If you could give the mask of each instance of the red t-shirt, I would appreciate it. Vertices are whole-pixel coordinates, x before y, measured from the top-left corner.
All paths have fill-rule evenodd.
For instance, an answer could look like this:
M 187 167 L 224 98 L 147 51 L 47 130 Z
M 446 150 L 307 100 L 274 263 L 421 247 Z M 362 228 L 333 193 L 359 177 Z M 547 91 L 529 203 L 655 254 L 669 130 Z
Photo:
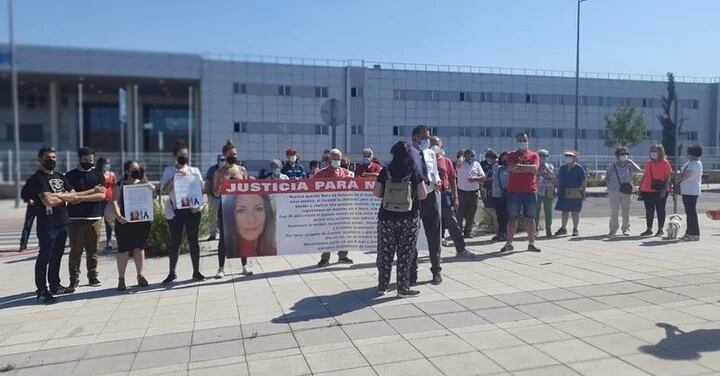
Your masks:
M 317 179 L 320 178 L 333 178 L 338 177 L 345 178 L 350 177 L 350 171 L 346 169 L 341 167 L 337 169 L 333 169 L 330 165 L 318 171 L 313 177 Z
M 647 160 L 644 165 L 643 177 L 640 186 L 640 191 L 645 192 L 656 192 L 651 186 L 651 180 L 668 180 L 672 172 L 672 167 L 667 159 L 657 161 L 651 160 Z
M 379 174 L 382 168 L 378 163 L 372 162 L 367 165 L 363 164 L 358 164 L 355 171 L 355 177 L 362 177 L 362 174 L 367 173 Z
M 438 170 L 442 183 L 441 191 L 449 190 L 450 186 L 450 182 L 456 180 L 456 173 L 454 165 L 450 159 L 442 155 L 437 154 L 437 162 Z
M 510 193 L 532 193 L 537 191 L 536 175 L 532 173 L 520 173 L 510 172 L 509 177 L 508 187 L 507 191 Z M 520 164 L 529 165 L 534 165 L 539 166 L 540 161 L 538 154 L 528 149 L 529 150 L 518 150 L 509 154 L 506 159 L 508 167 Z

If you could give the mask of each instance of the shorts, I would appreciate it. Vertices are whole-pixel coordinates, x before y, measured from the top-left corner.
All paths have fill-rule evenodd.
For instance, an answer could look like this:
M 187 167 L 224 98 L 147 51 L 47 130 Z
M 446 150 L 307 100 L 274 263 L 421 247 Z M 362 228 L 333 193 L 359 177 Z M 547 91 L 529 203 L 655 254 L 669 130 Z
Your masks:
M 536 192 L 520 193 L 509 193 L 507 195 L 507 207 L 508 217 L 511 219 L 519 219 L 522 208 L 523 217 L 527 219 L 530 218 L 535 218 L 536 213 L 537 201 Z

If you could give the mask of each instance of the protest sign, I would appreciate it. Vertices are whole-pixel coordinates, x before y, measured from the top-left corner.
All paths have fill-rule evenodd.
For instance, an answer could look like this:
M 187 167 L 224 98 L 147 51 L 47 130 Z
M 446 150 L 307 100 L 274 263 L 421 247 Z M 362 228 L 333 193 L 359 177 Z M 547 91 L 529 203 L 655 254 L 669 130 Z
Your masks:
M 198 208 L 203 204 L 203 184 L 201 179 L 199 176 L 191 174 L 187 175 L 179 174 L 174 175 L 174 181 L 175 209 Z
M 372 194 L 375 178 L 336 178 L 332 179 L 282 180 L 234 180 L 224 182 L 222 188 L 222 211 L 226 256 L 230 258 L 343 251 L 375 251 L 377 247 L 377 216 L 381 201 Z M 422 231 L 418 243 L 420 247 L 426 247 L 426 241 Z
M 137 184 L 133 185 L 123 185 L 123 195 L 125 219 L 129 222 L 142 222 L 153 221 L 153 192 L 151 186 L 148 184 Z

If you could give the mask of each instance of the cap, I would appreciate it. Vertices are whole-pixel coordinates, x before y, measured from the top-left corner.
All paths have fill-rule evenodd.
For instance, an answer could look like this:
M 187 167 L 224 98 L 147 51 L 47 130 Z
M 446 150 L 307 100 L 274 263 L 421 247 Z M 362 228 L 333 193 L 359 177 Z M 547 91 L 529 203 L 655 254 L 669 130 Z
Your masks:
M 286 156 L 296 155 L 297 153 L 296 149 L 290 148 L 286 150 Z
M 564 152 L 564 156 L 568 156 L 577 157 L 577 153 L 574 151 L 571 150 L 569 151 Z
M 537 154 L 542 155 L 548 156 L 549 155 L 549 151 L 546 149 L 539 149 L 538 151 L 537 149 Z

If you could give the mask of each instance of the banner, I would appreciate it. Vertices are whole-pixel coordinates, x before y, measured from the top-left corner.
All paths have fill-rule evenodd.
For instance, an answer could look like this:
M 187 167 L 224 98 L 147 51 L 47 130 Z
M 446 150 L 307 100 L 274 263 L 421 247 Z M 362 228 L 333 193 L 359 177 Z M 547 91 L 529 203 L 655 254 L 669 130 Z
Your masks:
M 134 185 L 123 185 L 123 195 L 125 219 L 129 222 L 149 222 L 153 221 L 153 190 L 149 184 L 136 184 Z
M 377 219 L 380 201 L 372 192 L 376 178 L 332 179 L 280 180 L 236 180 L 223 182 L 221 203 L 226 257 L 231 258 L 345 251 L 377 251 Z M 422 230 L 418 244 L 425 246 L 426 242 Z
M 179 174 L 175 174 L 174 179 L 175 209 L 196 208 L 202 207 L 203 199 L 203 184 L 201 179 L 199 176 L 191 174 L 187 175 Z

